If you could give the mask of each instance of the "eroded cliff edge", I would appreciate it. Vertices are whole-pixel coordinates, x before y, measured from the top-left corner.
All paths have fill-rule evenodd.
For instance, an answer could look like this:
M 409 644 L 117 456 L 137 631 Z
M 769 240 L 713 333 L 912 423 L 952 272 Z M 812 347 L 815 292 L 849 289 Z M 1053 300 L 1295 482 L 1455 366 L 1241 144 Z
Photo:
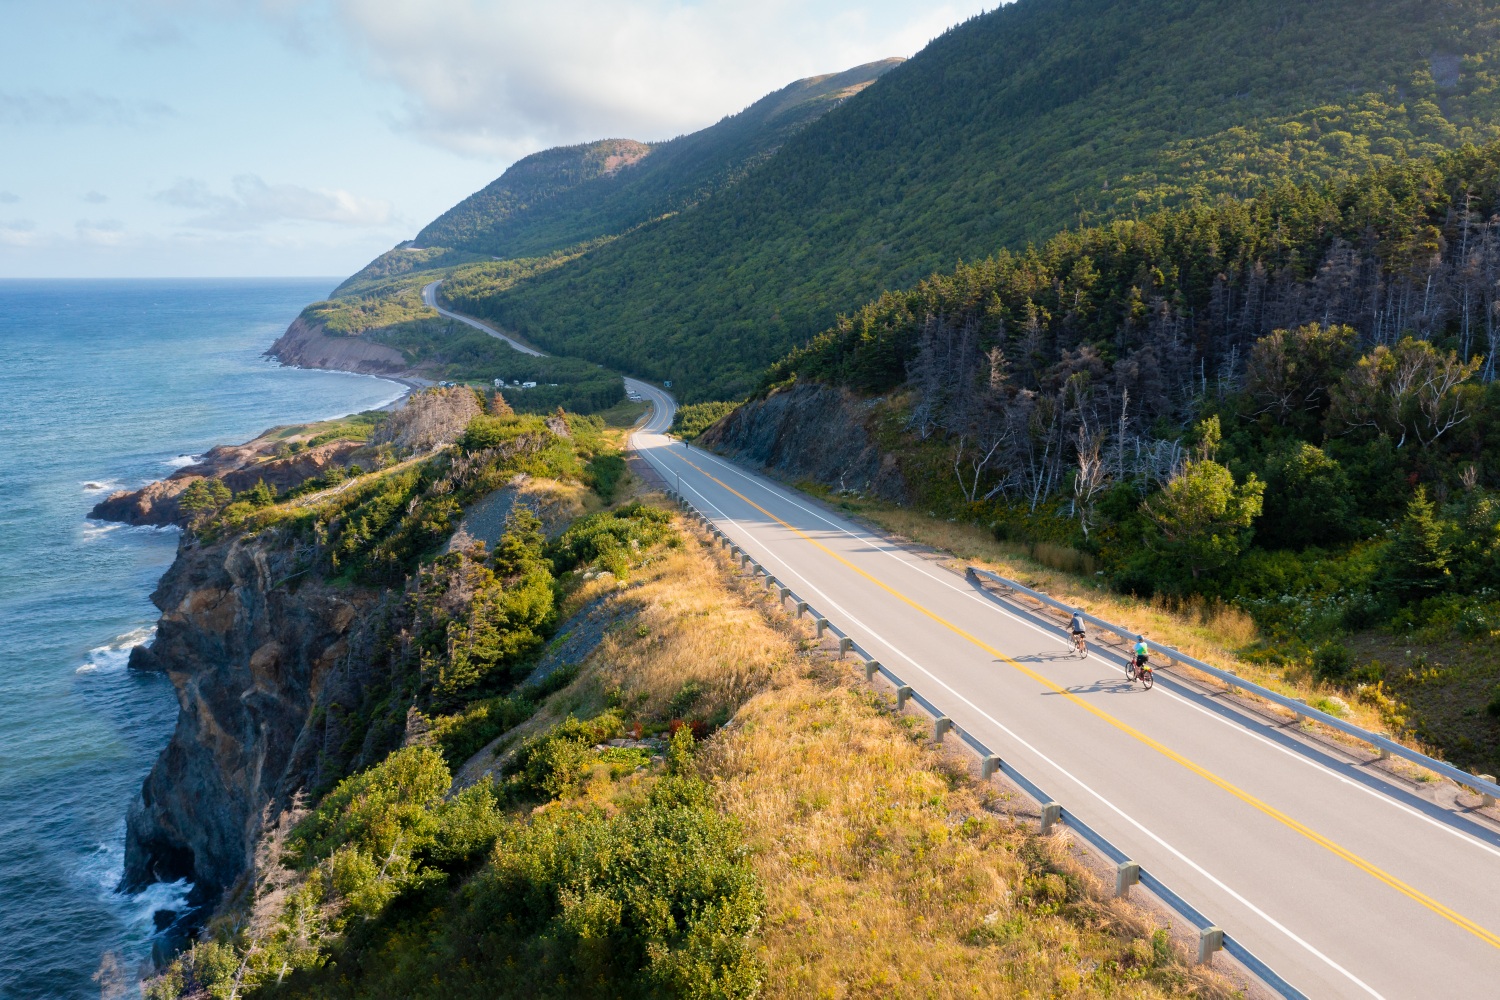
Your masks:
M 878 401 L 861 399 L 847 390 L 816 384 L 799 385 L 747 402 L 699 436 L 698 443 L 744 463 L 771 471 L 793 480 L 810 479 L 836 490 L 851 490 L 899 503 L 906 501 L 909 490 L 894 456 L 881 452 L 869 427 Z
M 188 878 L 195 884 L 194 901 L 212 903 L 247 869 L 264 810 L 282 808 L 298 790 L 319 786 L 326 773 L 337 774 L 359 750 L 348 746 L 347 710 L 359 704 L 369 657 L 368 615 L 381 601 L 375 592 L 331 586 L 307 571 L 312 555 L 308 548 L 272 531 L 208 543 L 186 532 L 175 561 L 151 597 L 162 613 L 154 643 L 131 660 L 133 668 L 163 670 L 175 686 L 181 709 L 173 736 L 151 771 L 128 815 L 124 888 L 135 889 L 155 881 Z

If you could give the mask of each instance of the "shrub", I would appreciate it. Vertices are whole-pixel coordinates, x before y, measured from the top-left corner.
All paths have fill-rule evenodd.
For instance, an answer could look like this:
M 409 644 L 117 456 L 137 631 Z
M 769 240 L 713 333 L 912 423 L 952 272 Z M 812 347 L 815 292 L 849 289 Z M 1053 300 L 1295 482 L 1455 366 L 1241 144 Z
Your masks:
M 595 563 L 621 577 L 628 571 L 630 553 L 676 537 L 670 527 L 670 516 L 665 510 L 640 503 L 634 503 L 616 511 L 598 513 L 579 520 L 554 542 L 550 549 L 556 574 L 561 574 L 583 564 Z
M 1334 680 L 1342 678 L 1348 673 L 1353 663 L 1352 655 L 1342 643 L 1335 640 L 1329 640 L 1319 645 L 1314 651 L 1313 666 L 1315 675 L 1321 680 Z

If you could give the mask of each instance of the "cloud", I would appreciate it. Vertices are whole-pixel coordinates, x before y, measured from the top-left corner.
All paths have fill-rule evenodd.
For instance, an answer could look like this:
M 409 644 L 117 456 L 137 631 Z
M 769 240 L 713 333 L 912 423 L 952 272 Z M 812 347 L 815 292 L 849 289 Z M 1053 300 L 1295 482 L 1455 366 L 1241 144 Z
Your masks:
M 11 204 L 19 202 L 20 198 L 12 192 L 0 190 L 0 204 Z
M 35 223 L 25 218 L 13 220 L 0 220 L 0 246 L 24 247 L 33 245 L 37 238 Z
M 244 231 L 283 221 L 327 223 L 355 227 L 383 226 L 391 221 L 391 207 L 388 202 L 361 198 L 342 190 L 313 189 L 291 184 L 269 184 L 258 176 L 246 174 L 234 177 L 231 195 L 215 194 L 202 180 L 182 179 L 154 197 L 163 203 L 200 212 L 184 222 L 188 227 L 226 231 Z
M 909 55 L 953 23 L 981 8 L 969 0 L 914 6 L 897 0 L 826 0 L 822 3 L 788 0 L 582 0 L 538 4 L 535 0 L 330 0 L 334 26 L 351 41 L 370 75 L 397 85 L 405 102 L 392 116 L 394 124 L 437 145 L 469 155 L 512 158 L 545 146 L 613 136 L 658 139 L 700 128 L 801 77 L 835 71 L 891 55 Z M 315 2 L 240 0 L 244 7 L 289 24 L 322 6 Z
M 79 220 L 75 227 L 78 240 L 83 243 L 98 246 L 117 246 L 124 242 L 126 236 L 124 224 L 117 220 L 108 219 L 99 221 Z
M 101 204 L 106 202 L 110 199 L 104 194 L 95 190 L 91 190 L 82 196 L 81 200 L 91 204 Z
M 176 116 L 176 111 L 168 105 L 157 101 L 126 101 L 88 91 L 67 95 L 32 90 L 24 93 L 0 92 L 0 125 L 49 125 L 53 126 L 108 125 L 138 127 Z

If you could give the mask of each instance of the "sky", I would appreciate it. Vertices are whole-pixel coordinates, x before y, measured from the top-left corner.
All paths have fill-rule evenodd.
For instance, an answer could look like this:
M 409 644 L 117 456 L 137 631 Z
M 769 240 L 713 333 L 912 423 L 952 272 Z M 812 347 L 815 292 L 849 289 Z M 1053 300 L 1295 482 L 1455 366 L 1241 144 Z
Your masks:
M 910 56 L 951 25 L 982 11 L 984 4 L 962 0 L 916 3 L 893 0 L 105 0 L 0 0 L 0 278 L 339 276 L 350 274 L 501 173 L 514 160 L 542 148 L 609 137 L 660 140 L 702 128 L 795 80 L 891 56 Z

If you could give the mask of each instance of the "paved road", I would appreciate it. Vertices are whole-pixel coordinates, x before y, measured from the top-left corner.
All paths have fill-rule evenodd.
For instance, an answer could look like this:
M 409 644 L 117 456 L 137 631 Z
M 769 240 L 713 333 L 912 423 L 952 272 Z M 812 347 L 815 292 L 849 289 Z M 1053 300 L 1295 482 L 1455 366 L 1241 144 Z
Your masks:
M 1149 693 L 1127 682 L 1119 662 L 1097 656 L 1071 658 L 1068 639 L 1056 626 L 999 605 L 966 581 L 763 477 L 661 436 L 670 419 L 670 399 L 654 388 L 650 396 L 662 409 L 633 438 L 643 456 L 758 561 L 974 734 L 1312 997 L 1489 998 L 1500 996 L 1500 836 L 1488 822 L 1445 809 L 1395 782 L 1158 674 L 1158 686 Z
M 449 310 L 439 305 L 436 298 L 436 290 L 442 281 L 434 281 L 423 287 L 421 295 L 424 303 L 442 315 L 466 324 L 505 342 L 515 350 L 534 357 L 547 357 L 545 353 L 526 345 L 496 328 L 475 318 Z M 624 380 L 627 389 L 654 404 L 649 426 L 654 427 L 661 414 L 665 414 L 666 423 L 657 430 L 665 431 L 670 425 L 676 404 L 669 395 L 649 384 L 626 376 Z
M 772 481 L 663 436 L 676 406 L 665 392 L 636 380 L 626 382 L 655 406 L 632 440 L 637 451 L 758 561 L 981 740 L 1233 935 L 1311 997 L 1500 998 L 1500 833 L 1489 823 L 1437 805 L 1409 787 L 1179 684 L 1162 671 L 1151 693 L 1127 682 L 1118 662 L 1099 656 L 1071 658 L 1068 638 L 1055 626 L 995 603 L 958 575 L 920 558 Z

